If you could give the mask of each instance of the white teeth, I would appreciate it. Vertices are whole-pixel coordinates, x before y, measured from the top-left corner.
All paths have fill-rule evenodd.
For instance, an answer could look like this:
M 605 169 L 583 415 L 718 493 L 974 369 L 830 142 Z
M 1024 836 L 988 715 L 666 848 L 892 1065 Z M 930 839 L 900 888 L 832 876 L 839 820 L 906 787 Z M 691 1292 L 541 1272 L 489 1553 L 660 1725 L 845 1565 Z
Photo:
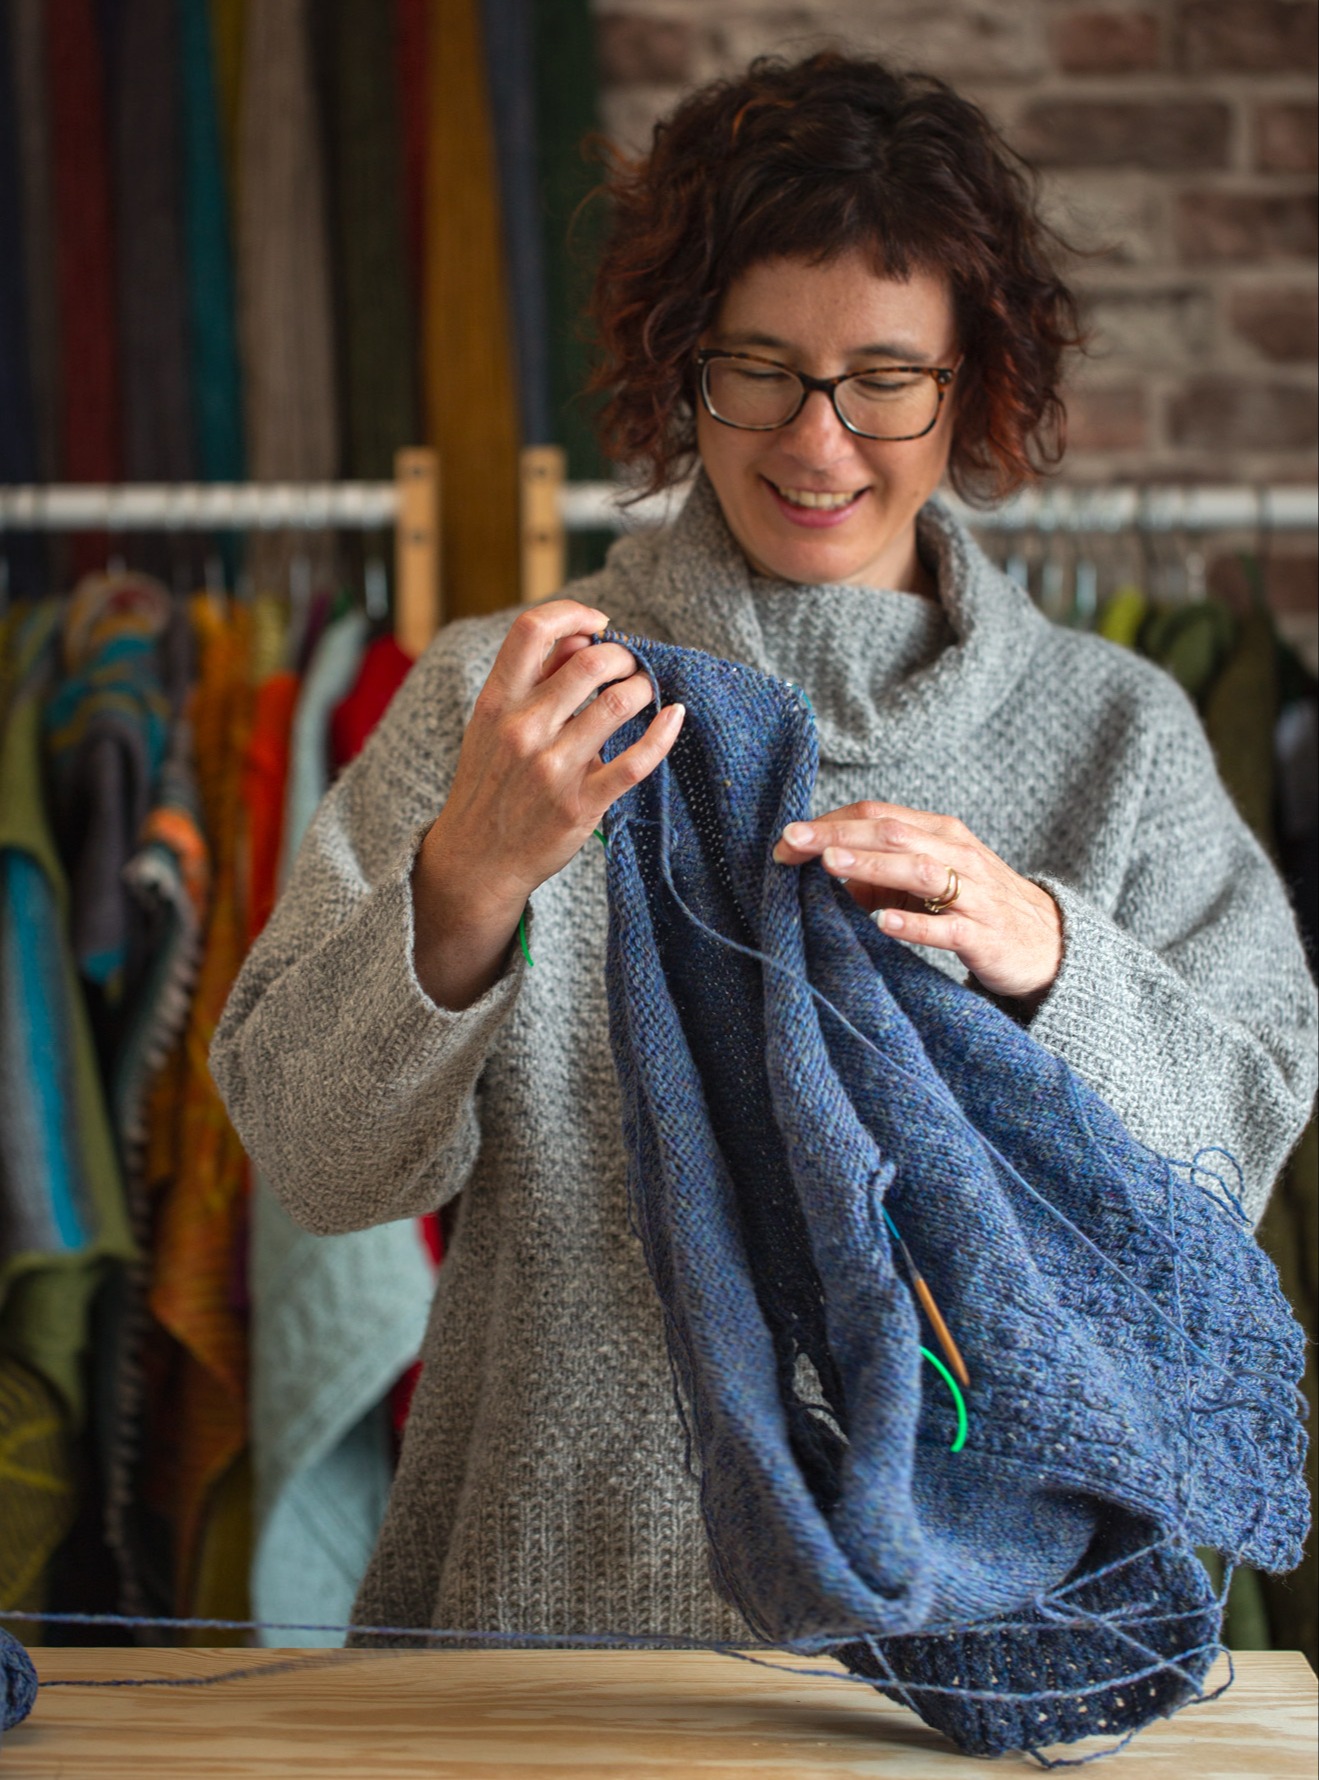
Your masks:
M 856 492 L 841 493 L 779 488 L 779 494 L 793 504 L 808 508 L 835 510 L 850 504 L 856 497 Z

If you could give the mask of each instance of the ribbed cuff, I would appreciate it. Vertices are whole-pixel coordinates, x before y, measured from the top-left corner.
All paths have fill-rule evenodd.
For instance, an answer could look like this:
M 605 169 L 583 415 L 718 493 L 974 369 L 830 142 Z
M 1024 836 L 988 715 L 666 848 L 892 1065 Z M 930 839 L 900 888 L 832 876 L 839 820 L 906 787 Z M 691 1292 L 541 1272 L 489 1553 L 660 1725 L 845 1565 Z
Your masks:
M 1129 1056 L 1149 1041 L 1136 980 L 1141 965 L 1150 961 L 1147 951 L 1065 882 L 1043 876 L 1033 880 L 1054 898 L 1062 916 L 1063 950 L 1058 976 L 1036 1008 L 1023 1021 L 1034 1038 L 1068 1063 L 1103 1095 L 1109 1085 L 1114 1056 Z

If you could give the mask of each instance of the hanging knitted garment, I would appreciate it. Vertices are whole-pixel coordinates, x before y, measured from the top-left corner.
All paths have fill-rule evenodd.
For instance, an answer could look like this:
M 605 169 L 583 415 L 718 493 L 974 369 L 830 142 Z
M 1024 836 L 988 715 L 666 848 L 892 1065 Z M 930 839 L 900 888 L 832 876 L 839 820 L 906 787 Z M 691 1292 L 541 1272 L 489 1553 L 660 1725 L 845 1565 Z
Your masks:
M 1193 1699 L 1218 1647 L 1220 1609 L 1194 1546 L 1277 1571 L 1297 1563 L 1307 1520 L 1297 1391 L 1304 1347 L 1267 1260 L 1208 1168 L 1166 1162 L 1139 1145 L 1083 1080 L 994 1007 L 880 932 L 818 865 L 787 869 L 769 858 L 783 824 L 807 816 L 818 760 L 815 719 L 801 691 L 749 668 L 669 645 L 626 641 L 688 718 L 669 761 L 608 817 L 610 1034 L 622 1090 L 632 1210 L 659 1298 L 701 1493 L 715 1582 L 760 1636 L 804 1650 L 830 1650 L 973 1754 L 991 1754 L 1131 1731 Z M 891 1229 L 901 1232 L 969 1367 L 969 1438 L 961 1445 L 950 1391 L 922 1357 L 922 1322 Z M 645 715 L 611 738 L 610 757 L 640 735 Z
M 184 219 L 198 461 L 201 474 L 206 480 L 237 481 L 244 477 L 241 383 L 238 359 L 228 185 L 223 150 L 220 104 L 210 17 L 206 0 L 181 0 L 178 25 L 182 102 Z
M 0 1349 L 50 1385 L 73 1424 L 83 1417 L 89 1308 L 108 1267 L 132 1254 L 119 1174 L 87 1010 L 68 936 L 69 891 L 45 809 L 40 742 L 40 711 L 53 670 L 61 607 L 54 601 L 17 610 L 7 629 L 5 671 L 13 686 L 0 736 Z M 21 1520 L 12 1503 L 0 1509 L 0 1519 L 15 1527 Z M 25 1444 L 9 1426 L 11 1455 Z
M 46 24 L 40 0 L 11 0 L 7 10 L 10 31 L 14 121 L 18 150 L 22 214 L 22 257 L 26 291 L 26 355 L 38 446 L 39 480 L 57 480 L 60 407 L 56 293 L 56 254 Z
M 30 481 L 36 479 L 37 449 L 29 367 L 26 276 L 24 254 L 21 178 L 7 20 L 0 19 L 0 481 Z
M 191 481 L 197 466 L 192 379 L 193 352 L 189 312 L 182 181 L 183 117 L 179 91 L 179 25 L 176 0 L 119 0 L 110 111 L 118 279 L 117 300 L 123 415 L 123 470 L 128 481 Z
M 239 116 L 242 94 L 244 44 L 247 0 L 208 0 L 215 73 L 217 104 L 229 189 L 235 188 L 238 157 Z
M 428 59 L 428 0 L 394 0 L 395 66 L 407 256 L 414 311 L 420 315 L 424 296 L 423 271 L 425 252 L 425 210 L 429 72 Z
M 550 410 L 550 354 L 547 328 L 544 223 L 541 204 L 539 147 L 535 109 L 534 37 L 531 0 L 481 0 L 480 12 L 488 76 L 492 133 L 498 170 L 503 246 L 507 270 L 521 440 L 525 446 L 557 441 Z
M 566 448 L 569 477 L 587 480 L 610 473 L 594 428 L 591 407 L 583 398 L 591 367 L 591 349 L 581 322 L 604 234 L 605 216 L 601 203 L 584 203 L 600 181 L 586 145 L 600 126 L 597 101 L 602 85 L 597 60 L 596 23 L 590 0 L 539 0 L 531 9 L 537 166 L 543 242 L 546 362 L 551 437 Z
M 407 264 L 405 198 L 397 113 L 396 54 L 391 13 L 374 0 L 338 0 L 327 23 L 334 174 L 332 192 L 341 300 L 345 454 L 348 475 L 367 479 L 392 477 L 394 452 L 418 437 L 418 386 L 413 293 Z
M 237 283 L 249 474 L 256 480 L 328 481 L 340 472 L 339 430 L 324 168 L 306 0 L 289 0 L 287 5 L 254 7 L 244 15 L 242 76 L 237 145 Z M 256 536 L 249 547 L 248 566 L 259 589 L 283 586 L 291 559 L 306 554 L 316 581 L 331 579 L 333 540 L 326 532 L 302 532 Z
M 169 1613 L 174 1605 L 173 1592 L 159 1584 L 169 1566 L 162 1559 L 160 1531 L 139 1492 L 146 1377 L 144 1362 L 152 1327 L 146 1301 L 150 1281 L 153 1207 L 149 1185 L 148 1152 L 153 1110 L 166 1082 L 171 1088 L 179 1076 L 178 1054 L 196 980 L 209 893 L 210 859 L 203 830 L 194 763 L 190 699 L 193 670 L 193 636 L 186 608 L 178 606 L 162 644 L 163 675 L 172 715 L 168 747 L 135 852 L 123 867 L 123 877 L 147 924 L 146 964 L 116 1057 L 110 1101 L 138 1254 L 122 1274 L 112 1311 L 102 1321 L 100 1338 L 103 1396 L 111 1398 L 104 1457 L 104 1535 L 118 1567 L 121 1610 L 131 1614 Z
M 242 765 L 251 724 L 251 608 L 239 604 L 225 620 L 201 596 L 192 605 L 199 652 L 198 680 L 191 705 L 203 823 L 212 851 L 211 894 L 199 967 L 186 1023 L 174 1099 L 172 1142 L 148 1162 L 158 1199 L 150 1309 L 182 1351 L 151 1401 L 144 1450 L 148 1472 L 143 1485 L 148 1501 L 167 1505 L 174 1532 L 176 1607 L 195 1611 L 199 1554 L 216 1491 L 246 1443 L 247 1326 L 234 1289 L 245 1236 L 248 1169 L 241 1146 L 224 1113 L 205 1062 L 211 1031 L 241 961 L 246 939 L 242 882 L 247 830 L 241 805 Z
M 442 577 L 447 617 L 497 610 L 518 601 L 520 588 L 518 454 L 519 434 L 500 205 L 478 0 L 436 0 L 428 15 L 429 129 L 427 175 L 425 303 L 421 329 L 428 442 L 439 450 L 443 473 Z
M 124 1261 L 131 1252 L 114 1149 L 86 1010 L 66 933 L 69 894 L 44 806 L 40 744 L 40 709 L 53 668 L 61 607 L 53 602 L 16 609 L 0 630 L 0 687 L 6 694 L 0 729 L 0 1603 L 7 1608 L 43 1608 L 47 1565 L 73 1523 L 77 1499 L 76 1431 L 82 1419 L 91 1305 L 111 1263 Z M 6 1720 L 0 1683 L 0 1725 Z
M 112 1001 L 121 999 L 126 979 L 145 963 L 139 907 L 124 878 L 124 866 L 136 850 L 165 747 L 170 715 L 159 675 L 157 644 L 171 621 L 172 599 L 164 586 L 142 574 L 84 576 L 68 602 L 62 625 L 62 675 L 44 711 L 49 787 L 55 828 L 71 881 L 70 937 L 82 976 L 105 987 Z
M 39 1612 L 48 1606 L 49 1564 L 75 1522 L 78 1499 L 78 1455 L 68 1410 L 49 1379 L 0 1347 L 0 1451 L 5 1455 L 0 1475 L 0 1599 L 10 1611 Z M 41 1627 L 32 1627 L 39 1641 Z
M 0 483 L 28 483 L 39 479 L 39 445 L 33 394 L 28 316 L 29 293 L 23 232 L 23 182 L 15 103 L 16 93 L 9 22 L 0 11 Z M 37 535 L 8 534 L 4 539 L 0 570 L 6 591 L 31 595 L 43 592 L 42 553 Z
M 119 392 L 116 365 L 115 285 L 104 76 L 91 0 L 52 0 L 47 16 L 50 99 L 63 400 L 61 470 L 68 481 L 113 482 L 120 475 Z
M 381 1523 L 394 1470 L 390 1438 L 390 1388 L 421 1347 L 434 1275 L 413 1220 L 404 1220 L 331 1236 L 316 1236 L 294 1223 L 257 1174 L 254 1181 L 250 1251 L 251 1321 L 251 1443 L 255 1490 L 251 1595 L 255 1617 L 274 1622 L 346 1623 Z M 293 729 L 280 878 L 282 884 L 331 777 L 328 742 L 329 714 L 357 681 L 369 621 L 353 610 L 327 629 L 304 679 Z M 326 1645 L 339 1641 L 333 1632 L 263 1632 L 263 1642 Z

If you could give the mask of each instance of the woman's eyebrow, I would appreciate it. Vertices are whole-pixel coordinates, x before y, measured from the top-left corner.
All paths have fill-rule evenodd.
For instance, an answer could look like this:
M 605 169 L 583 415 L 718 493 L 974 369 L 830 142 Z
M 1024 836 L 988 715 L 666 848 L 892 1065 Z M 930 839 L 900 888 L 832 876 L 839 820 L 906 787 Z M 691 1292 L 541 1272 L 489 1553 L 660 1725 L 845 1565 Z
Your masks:
M 864 343 L 852 349 L 846 356 L 853 358 L 884 358 L 912 364 L 929 362 L 929 354 L 906 343 L 897 342 Z M 776 337 L 752 331 L 743 332 L 719 333 L 720 342 L 728 348 L 743 347 L 759 347 L 781 352 L 791 352 L 797 349 L 790 343 Z

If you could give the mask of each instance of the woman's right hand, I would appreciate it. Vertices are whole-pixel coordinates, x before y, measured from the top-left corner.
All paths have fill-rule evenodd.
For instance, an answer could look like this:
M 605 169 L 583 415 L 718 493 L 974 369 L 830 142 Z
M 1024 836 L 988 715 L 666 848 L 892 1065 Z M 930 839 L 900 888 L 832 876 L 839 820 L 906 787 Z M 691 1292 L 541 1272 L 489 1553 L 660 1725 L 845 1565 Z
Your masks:
M 466 729 L 448 799 L 419 849 L 413 873 L 416 970 L 423 987 L 437 1004 L 454 1009 L 471 1005 L 497 978 L 531 892 L 565 865 L 591 836 L 610 804 L 653 771 L 669 751 L 682 725 L 683 707 L 671 704 L 655 717 L 639 740 L 606 765 L 599 754 L 606 739 L 653 700 L 651 683 L 624 646 L 589 640 L 609 623 L 604 614 L 571 599 L 558 599 L 519 613 L 502 645 Z

